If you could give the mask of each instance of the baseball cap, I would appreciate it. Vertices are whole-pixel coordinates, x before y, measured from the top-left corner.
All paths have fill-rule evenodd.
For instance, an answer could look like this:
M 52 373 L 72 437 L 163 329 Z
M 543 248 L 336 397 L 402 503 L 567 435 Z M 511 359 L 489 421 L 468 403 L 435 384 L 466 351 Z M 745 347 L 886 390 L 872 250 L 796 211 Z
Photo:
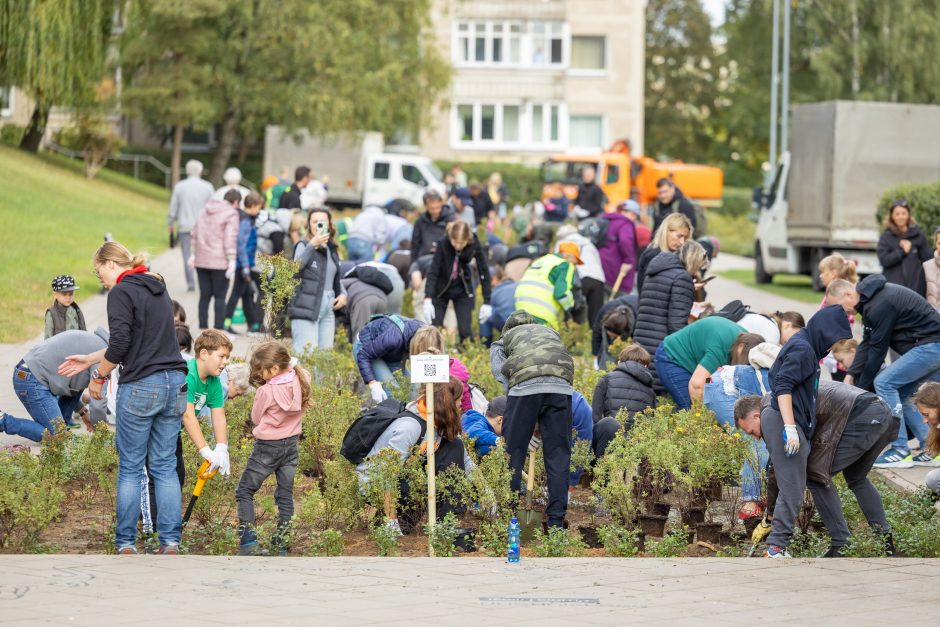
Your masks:
M 73 277 L 69 275 L 59 275 L 52 280 L 51 285 L 52 290 L 56 292 L 70 292 L 81 289 L 75 284 L 75 281 Z
M 580 250 L 576 243 L 570 242 L 564 242 L 558 245 L 558 250 L 559 254 L 569 254 L 575 257 L 576 261 L 575 262 L 576 266 L 584 264 L 580 257 Z
M 486 416 L 490 417 L 505 416 L 507 401 L 507 396 L 498 396 L 491 401 L 486 411 Z
M 620 203 L 618 209 L 623 212 L 632 212 L 639 216 L 640 214 L 640 206 L 636 201 L 631 199 L 627 199 Z

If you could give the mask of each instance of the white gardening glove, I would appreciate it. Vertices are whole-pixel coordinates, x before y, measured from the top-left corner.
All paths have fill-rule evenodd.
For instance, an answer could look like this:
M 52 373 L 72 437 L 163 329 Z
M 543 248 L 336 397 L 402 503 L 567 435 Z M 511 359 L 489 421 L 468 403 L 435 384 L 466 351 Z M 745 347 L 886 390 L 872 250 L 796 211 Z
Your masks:
M 374 381 L 369 383 L 370 393 L 372 398 L 375 403 L 380 403 L 388 398 L 387 395 L 380 382 Z
M 194 269 L 195 267 L 195 256 L 191 255 L 188 260 L 187 264 L 189 268 Z
M 234 275 L 236 267 L 236 263 L 234 259 L 229 260 L 227 268 L 225 274 L 225 279 L 231 279 Z
M 431 299 L 425 299 L 423 306 L 423 313 L 426 320 L 428 324 L 433 324 L 435 316 L 435 310 Z
M 786 456 L 791 457 L 797 455 L 800 447 L 799 436 L 796 424 L 792 425 L 785 425 L 783 434 L 785 447 Z
M 209 472 L 218 467 L 217 456 L 215 452 L 207 445 L 203 447 L 199 450 L 200 455 L 207 461 L 210 463 Z
M 542 445 L 542 441 L 540 437 L 533 435 L 529 442 L 528 449 L 529 452 L 534 452 L 540 449 Z
M 230 473 L 230 458 L 227 444 L 217 443 L 214 452 L 218 464 L 219 472 L 224 476 L 228 476 Z
M 489 320 L 492 315 L 492 306 L 488 304 L 484 304 L 480 306 L 479 315 L 479 320 L 480 324 L 484 324 Z
M 593 369 L 595 370 L 599 370 L 600 368 L 599 364 L 598 357 L 594 357 L 593 360 Z

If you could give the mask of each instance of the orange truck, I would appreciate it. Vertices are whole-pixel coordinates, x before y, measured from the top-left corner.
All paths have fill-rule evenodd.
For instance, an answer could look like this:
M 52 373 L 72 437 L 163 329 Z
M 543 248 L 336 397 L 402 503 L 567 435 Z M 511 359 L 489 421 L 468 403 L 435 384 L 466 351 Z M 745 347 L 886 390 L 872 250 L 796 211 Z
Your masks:
M 608 151 L 598 154 L 556 154 L 542 164 L 543 198 L 551 197 L 550 187 L 559 183 L 563 185 L 567 196 L 573 200 L 577 194 L 577 185 L 581 179 L 581 172 L 584 167 L 591 166 L 595 168 L 597 182 L 606 194 L 612 207 L 627 199 L 635 200 L 644 208 L 655 202 L 657 193 L 656 182 L 662 178 L 671 178 L 689 199 L 704 207 L 720 207 L 723 188 L 723 172 L 716 167 L 684 163 L 680 161 L 659 162 L 649 157 L 632 155 L 628 140 L 619 140 Z

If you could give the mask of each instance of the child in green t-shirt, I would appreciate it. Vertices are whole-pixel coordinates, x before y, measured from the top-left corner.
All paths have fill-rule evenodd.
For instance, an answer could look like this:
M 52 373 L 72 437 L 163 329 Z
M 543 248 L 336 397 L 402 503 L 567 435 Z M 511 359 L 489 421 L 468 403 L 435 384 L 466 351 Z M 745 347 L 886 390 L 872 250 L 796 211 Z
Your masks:
M 230 474 L 230 463 L 227 442 L 227 426 L 224 408 L 224 395 L 219 377 L 228 362 L 233 346 L 226 334 L 218 330 L 210 329 L 205 331 L 196 339 L 194 347 L 195 358 L 188 361 L 187 388 L 187 405 L 182 420 L 184 428 L 201 454 L 211 465 L 210 470 L 217 468 L 224 475 Z M 208 446 L 196 416 L 204 407 L 210 408 L 211 422 L 216 442 L 215 450 Z

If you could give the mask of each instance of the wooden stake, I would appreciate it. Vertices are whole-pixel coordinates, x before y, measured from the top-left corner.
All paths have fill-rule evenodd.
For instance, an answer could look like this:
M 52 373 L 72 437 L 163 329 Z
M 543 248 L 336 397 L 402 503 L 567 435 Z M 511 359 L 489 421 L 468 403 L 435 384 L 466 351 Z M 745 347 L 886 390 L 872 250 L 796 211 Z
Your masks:
M 432 534 L 436 523 L 435 454 L 435 424 L 433 384 L 429 382 L 426 386 L 426 397 L 425 397 L 427 412 L 426 420 L 427 424 L 427 444 L 428 502 L 428 528 Z M 429 536 L 429 555 L 434 558 L 434 551 Z

